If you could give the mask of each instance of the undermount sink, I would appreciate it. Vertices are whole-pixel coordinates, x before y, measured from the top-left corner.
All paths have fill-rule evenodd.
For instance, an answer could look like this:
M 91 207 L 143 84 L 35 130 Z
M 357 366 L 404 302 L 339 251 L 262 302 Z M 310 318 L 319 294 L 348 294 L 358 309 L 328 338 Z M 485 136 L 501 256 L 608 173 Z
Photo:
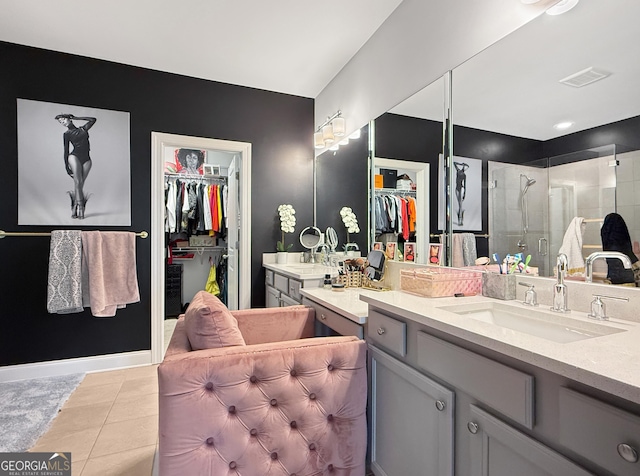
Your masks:
M 286 268 L 291 271 L 298 274 L 326 274 L 332 272 L 331 268 L 321 265 L 309 264 L 304 265 L 287 265 Z
M 593 322 L 581 321 L 569 318 L 564 315 L 500 303 L 487 302 L 480 303 L 446 306 L 438 308 L 460 315 L 508 329 L 559 343 L 568 343 L 622 332 L 626 330 Z

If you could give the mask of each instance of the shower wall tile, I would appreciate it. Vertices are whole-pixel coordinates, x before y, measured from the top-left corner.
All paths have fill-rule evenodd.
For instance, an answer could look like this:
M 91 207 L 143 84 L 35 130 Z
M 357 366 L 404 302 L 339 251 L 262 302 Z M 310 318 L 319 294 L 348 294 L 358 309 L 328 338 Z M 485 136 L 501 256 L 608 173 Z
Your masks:
M 634 181 L 629 181 L 627 182 L 618 182 L 616 190 L 616 197 L 618 205 L 633 204 L 635 200 Z

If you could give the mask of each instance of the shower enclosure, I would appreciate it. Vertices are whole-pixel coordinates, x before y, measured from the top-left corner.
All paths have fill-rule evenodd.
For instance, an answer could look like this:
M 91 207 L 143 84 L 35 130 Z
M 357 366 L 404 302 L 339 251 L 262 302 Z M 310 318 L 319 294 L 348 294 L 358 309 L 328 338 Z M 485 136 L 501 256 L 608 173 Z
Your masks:
M 586 218 L 586 227 L 583 239 L 583 256 L 601 249 L 600 226 L 607 213 L 616 212 L 623 216 L 639 252 L 640 230 L 640 151 L 631 151 L 626 146 L 610 145 L 558 156 L 551 157 L 524 164 L 510 164 L 489 162 L 489 250 L 502 256 L 519 252 L 531 256 L 530 266 L 536 266 L 541 277 L 553 275 L 553 267 L 566 230 L 574 217 L 578 216 Z

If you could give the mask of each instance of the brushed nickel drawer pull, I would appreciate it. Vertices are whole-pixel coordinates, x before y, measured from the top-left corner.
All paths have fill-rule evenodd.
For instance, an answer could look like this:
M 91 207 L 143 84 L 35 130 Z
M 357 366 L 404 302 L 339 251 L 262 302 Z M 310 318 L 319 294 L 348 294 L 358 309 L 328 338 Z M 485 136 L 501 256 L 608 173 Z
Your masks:
M 620 456 L 626 461 L 630 463 L 637 463 L 639 458 L 638 457 L 638 452 L 633 447 L 625 443 L 621 443 L 617 445 L 617 450 Z
M 442 411 L 446 408 L 446 404 L 445 402 L 441 400 L 437 400 L 435 403 L 435 405 L 438 411 Z
M 379 335 L 383 335 L 385 333 L 385 329 L 381 327 L 377 329 L 378 336 Z
M 477 434 L 479 427 L 477 423 L 473 422 L 468 422 L 467 427 L 469 432 L 473 434 Z
M 326 318 L 325 314 L 321 314 L 320 319 L 322 320 L 326 320 Z

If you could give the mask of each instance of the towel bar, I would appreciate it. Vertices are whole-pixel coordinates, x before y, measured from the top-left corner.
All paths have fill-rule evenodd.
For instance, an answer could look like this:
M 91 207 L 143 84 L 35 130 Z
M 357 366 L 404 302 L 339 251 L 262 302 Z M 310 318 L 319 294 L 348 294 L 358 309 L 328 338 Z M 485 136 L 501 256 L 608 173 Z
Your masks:
M 6 232 L 0 229 L 0 239 L 9 236 L 19 237 L 26 236 L 51 236 L 51 232 Z M 147 231 L 142 231 L 134 234 L 138 237 L 145 239 L 149 235 Z

